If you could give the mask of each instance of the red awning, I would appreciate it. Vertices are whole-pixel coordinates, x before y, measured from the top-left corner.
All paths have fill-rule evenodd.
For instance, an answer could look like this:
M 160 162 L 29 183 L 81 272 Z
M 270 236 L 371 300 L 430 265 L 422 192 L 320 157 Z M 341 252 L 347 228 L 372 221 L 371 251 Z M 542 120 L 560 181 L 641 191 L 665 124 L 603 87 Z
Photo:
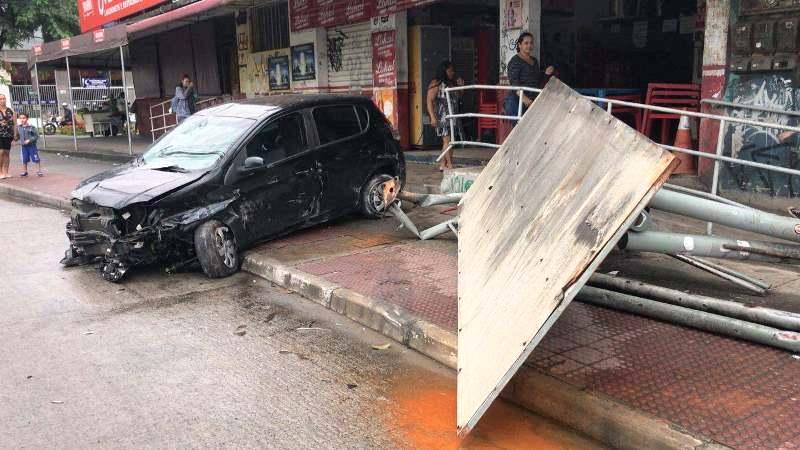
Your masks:
M 174 10 L 127 25 L 127 31 L 129 35 L 139 35 L 132 38 L 138 38 L 149 31 L 154 32 L 162 31 L 166 29 L 182 26 L 184 22 L 189 21 L 194 22 L 206 19 L 202 14 L 215 10 L 214 13 L 227 12 L 217 10 L 227 6 L 236 7 L 236 0 L 200 0 L 198 1 Z

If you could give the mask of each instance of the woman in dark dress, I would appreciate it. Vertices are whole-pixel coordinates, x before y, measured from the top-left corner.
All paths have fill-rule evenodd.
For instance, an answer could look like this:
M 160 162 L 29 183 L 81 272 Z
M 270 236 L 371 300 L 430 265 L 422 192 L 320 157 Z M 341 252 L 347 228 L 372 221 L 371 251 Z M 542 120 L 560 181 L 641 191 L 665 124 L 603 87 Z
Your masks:
M 10 151 L 12 143 L 16 138 L 16 117 L 14 111 L 7 106 L 7 100 L 4 94 L 0 94 L 0 179 L 4 179 L 9 178 Z
M 512 57 L 507 66 L 507 75 L 511 86 L 527 87 L 532 88 L 539 88 L 543 79 L 545 82 L 554 73 L 554 66 L 548 66 L 543 73 L 540 69 L 539 62 L 532 55 L 534 44 L 533 35 L 529 32 L 523 32 L 517 40 L 516 45 L 517 54 Z M 519 102 L 519 98 L 516 92 L 512 92 L 506 97 L 504 106 L 505 114 L 511 116 L 515 116 L 518 114 Z M 533 100 L 533 94 L 529 92 L 525 92 L 522 97 L 523 109 L 523 115 Z
M 437 136 L 441 137 L 443 142 L 443 150 L 449 146 L 452 139 L 463 135 L 461 120 L 456 120 L 453 127 L 457 136 L 451 136 L 451 130 L 450 121 L 443 118 L 449 114 L 449 110 L 458 115 L 458 100 L 460 92 L 451 93 L 450 100 L 450 110 L 447 104 L 447 96 L 444 89 L 456 86 L 463 86 L 464 81 L 456 76 L 453 64 L 449 61 L 444 61 L 439 66 L 436 77 L 429 83 L 427 94 L 427 108 L 431 121 L 432 126 L 436 129 Z M 443 158 L 440 164 L 440 171 L 453 168 L 452 149 Z

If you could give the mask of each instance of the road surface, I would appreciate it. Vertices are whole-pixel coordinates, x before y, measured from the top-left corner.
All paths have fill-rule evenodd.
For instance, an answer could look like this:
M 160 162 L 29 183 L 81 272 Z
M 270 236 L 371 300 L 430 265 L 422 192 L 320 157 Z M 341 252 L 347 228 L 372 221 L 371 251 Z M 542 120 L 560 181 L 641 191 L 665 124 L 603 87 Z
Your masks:
M 132 448 L 151 447 L 328 448 L 597 448 L 597 444 L 554 424 L 499 401 L 468 439 L 460 442 L 455 436 L 455 378 L 452 372 L 414 352 L 295 295 L 245 273 L 221 280 L 210 280 L 197 273 L 167 275 L 155 269 L 132 271 L 124 284 L 105 283 L 91 267 L 64 269 L 57 263 L 67 245 L 63 229 L 66 218 L 58 211 L 0 200 L 0 368 L 0 448 Z M 390 343 L 391 347 L 381 351 L 372 348 Z

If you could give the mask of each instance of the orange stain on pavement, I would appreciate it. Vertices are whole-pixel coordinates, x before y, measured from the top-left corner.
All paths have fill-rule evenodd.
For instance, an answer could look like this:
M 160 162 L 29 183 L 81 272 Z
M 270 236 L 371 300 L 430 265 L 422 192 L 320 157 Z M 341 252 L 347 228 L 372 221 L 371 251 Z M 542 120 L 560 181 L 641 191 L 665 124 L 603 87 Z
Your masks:
M 462 441 L 456 434 L 456 391 L 453 381 L 427 373 L 427 377 L 416 377 L 397 380 L 391 395 L 392 410 L 388 417 L 391 422 L 386 426 L 404 439 L 403 446 L 416 449 L 533 449 L 538 450 L 604 448 L 592 441 L 564 430 L 547 420 L 529 413 L 502 400 L 496 401 L 479 422 L 477 427 Z

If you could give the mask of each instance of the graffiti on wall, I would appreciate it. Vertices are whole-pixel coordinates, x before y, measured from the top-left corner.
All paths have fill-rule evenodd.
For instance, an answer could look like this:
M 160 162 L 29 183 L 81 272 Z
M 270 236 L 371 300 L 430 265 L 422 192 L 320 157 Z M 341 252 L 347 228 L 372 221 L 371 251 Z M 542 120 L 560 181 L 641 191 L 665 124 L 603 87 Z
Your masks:
M 343 68 L 343 55 L 344 43 L 347 35 L 337 29 L 338 36 L 327 39 L 327 51 L 329 67 L 332 72 L 340 72 Z
M 774 129 L 737 124 L 728 124 L 724 134 L 724 153 L 735 158 L 771 164 L 796 169 L 800 168 L 800 137 Z M 738 104 L 769 109 L 775 111 L 796 112 L 800 110 L 800 91 L 788 74 L 770 74 L 766 75 L 734 76 L 728 83 L 726 100 Z M 722 176 L 723 187 L 767 194 L 774 196 L 800 196 L 800 178 L 763 170 L 731 164 L 725 166 Z M 774 112 L 759 111 L 742 108 L 731 108 L 726 113 L 731 116 L 784 125 L 797 126 L 800 121 L 800 117 Z

